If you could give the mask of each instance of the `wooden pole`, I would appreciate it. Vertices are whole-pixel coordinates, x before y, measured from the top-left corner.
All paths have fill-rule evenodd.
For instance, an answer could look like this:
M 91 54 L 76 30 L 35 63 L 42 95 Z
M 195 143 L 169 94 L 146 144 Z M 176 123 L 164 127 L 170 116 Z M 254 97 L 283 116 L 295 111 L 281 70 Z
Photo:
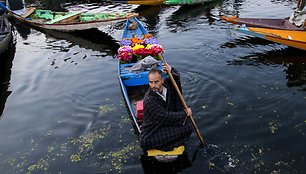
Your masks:
M 177 92 L 181 102 L 184 108 L 187 109 L 188 107 L 178 87 L 171 73 L 167 71 L 169 77 L 171 81 Z M 194 128 L 203 146 L 207 146 L 203 139 L 199 130 L 197 127 L 196 123 L 195 122 L 192 115 L 188 117 L 191 119 L 191 120 Z M 164 64 L 166 64 L 166 63 L 162 55 L 160 54 L 158 54 L 159 58 L 161 59 Z

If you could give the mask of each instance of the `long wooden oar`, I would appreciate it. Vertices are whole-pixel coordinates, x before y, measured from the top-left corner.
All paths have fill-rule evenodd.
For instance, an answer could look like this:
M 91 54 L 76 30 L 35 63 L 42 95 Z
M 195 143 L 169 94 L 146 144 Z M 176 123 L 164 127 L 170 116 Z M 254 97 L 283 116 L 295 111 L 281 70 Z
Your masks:
M 188 107 L 178 87 L 171 73 L 167 71 L 169 77 L 178 94 L 179 97 L 184 108 L 187 109 Z M 195 122 L 192 115 L 191 114 L 189 118 L 191 119 L 191 120 L 194 128 L 203 146 L 207 146 L 207 144 L 205 143 Z M 166 63 L 162 55 L 160 54 L 158 54 L 158 56 L 162 61 L 165 65 Z

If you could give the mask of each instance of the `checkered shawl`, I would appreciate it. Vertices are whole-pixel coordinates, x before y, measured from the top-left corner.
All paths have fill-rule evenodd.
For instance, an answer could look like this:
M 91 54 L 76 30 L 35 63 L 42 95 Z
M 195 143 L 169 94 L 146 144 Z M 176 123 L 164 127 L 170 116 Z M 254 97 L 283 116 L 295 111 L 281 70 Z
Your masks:
M 171 150 L 175 147 L 185 144 L 192 132 L 192 127 L 189 118 L 184 126 L 183 125 L 186 115 L 176 91 L 172 84 L 170 79 L 165 79 L 164 85 L 167 89 L 166 102 L 156 93 L 149 89 L 144 97 L 144 113 L 143 122 L 141 126 L 140 145 L 143 150 L 156 149 L 167 151 L 167 150 Z M 180 76 L 178 72 L 173 68 L 171 72 L 181 91 Z

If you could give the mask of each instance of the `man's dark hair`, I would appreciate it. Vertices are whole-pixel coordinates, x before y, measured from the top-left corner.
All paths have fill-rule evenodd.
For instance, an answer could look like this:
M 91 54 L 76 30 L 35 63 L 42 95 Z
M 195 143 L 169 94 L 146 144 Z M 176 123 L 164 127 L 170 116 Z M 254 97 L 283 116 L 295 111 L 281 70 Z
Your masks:
M 162 71 L 160 69 L 153 67 L 155 68 L 151 68 L 148 74 L 149 75 L 153 73 L 157 73 L 161 75 L 159 76 L 162 76 Z

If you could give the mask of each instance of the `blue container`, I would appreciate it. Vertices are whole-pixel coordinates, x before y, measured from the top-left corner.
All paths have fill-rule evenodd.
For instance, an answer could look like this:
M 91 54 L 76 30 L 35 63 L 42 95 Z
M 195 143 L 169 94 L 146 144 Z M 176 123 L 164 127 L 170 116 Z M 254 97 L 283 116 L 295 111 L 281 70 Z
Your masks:
M 149 84 L 148 75 L 149 71 L 145 71 L 137 73 L 133 72 L 130 72 L 129 69 L 136 63 L 130 63 L 126 64 L 119 64 L 120 71 L 120 75 L 122 79 L 124 84 L 127 86 L 134 86 L 147 85 Z M 162 70 L 162 62 L 160 61 L 158 68 Z

